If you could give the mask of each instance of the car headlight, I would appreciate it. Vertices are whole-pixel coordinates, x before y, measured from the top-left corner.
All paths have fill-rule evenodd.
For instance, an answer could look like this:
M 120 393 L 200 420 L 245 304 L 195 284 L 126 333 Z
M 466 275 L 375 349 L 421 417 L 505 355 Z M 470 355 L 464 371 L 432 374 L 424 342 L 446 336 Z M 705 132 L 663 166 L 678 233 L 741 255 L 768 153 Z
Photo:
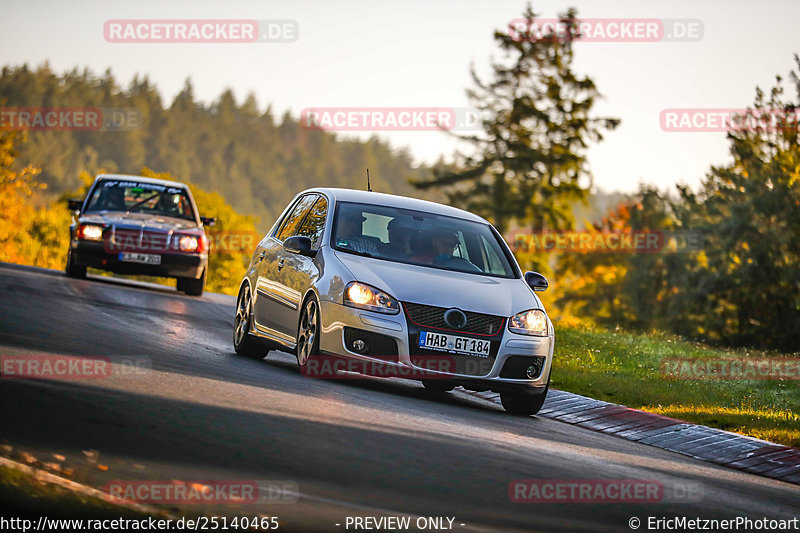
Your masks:
M 365 284 L 358 282 L 351 282 L 346 286 L 344 294 L 344 304 L 348 306 L 389 314 L 395 314 L 399 313 L 399 304 L 395 299 L 384 292 Z
M 89 240 L 98 241 L 102 240 L 103 234 L 103 228 L 98 225 L 80 225 L 77 232 L 78 238 L 84 240 Z
M 192 236 L 182 236 L 179 240 L 179 246 L 181 251 L 189 252 L 193 252 L 198 250 L 199 243 L 197 238 Z
M 548 336 L 548 322 L 546 314 L 542 310 L 536 309 L 518 313 L 510 318 L 508 328 L 511 332 L 525 335 Z

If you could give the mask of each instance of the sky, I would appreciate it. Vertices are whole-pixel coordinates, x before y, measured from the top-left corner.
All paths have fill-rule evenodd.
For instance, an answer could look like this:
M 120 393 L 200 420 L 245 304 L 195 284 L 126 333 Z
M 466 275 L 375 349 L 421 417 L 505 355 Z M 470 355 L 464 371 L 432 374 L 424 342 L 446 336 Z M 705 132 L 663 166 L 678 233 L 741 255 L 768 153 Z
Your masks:
M 470 64 L 482 73 L 499 53 L 492 34 L 523 14 L 527 2 L 515 0 L 471 1 L 406 0 L 402 1 L 212 1 L 170 2 L 143 0 L 137 2 L 4 0 L 0 52 L 1 65 L 38 65 L 47 61 L 55 72 L 87 67 L 101 75 L 108 67 L 124 87 L 137 74 L 147 74 L 168 104 L 191 77 L 196 97 L 208 104 L 230 87 L 240 102 L 252 91 L 263 110 L 269 104 L 277 118 L 287 111 L 297 118 L 304 109 L 315 107 L 470 107 L 465 91 L 470 85 Z M 759 2 L 728 0 L 616 0 L 549 0 L 532 3 L 536 14 L 553 19 L 572 5 L 583 19 L 677 19 L 701 22 L 701 36 L 686 41 L 634 42 L 583 42 L 576 44 L 574 71 L 592 77 L 603 97 L 595 106 L 596 115 L 619 117 L 622 124 L 587 152 L 596 187 L 608 191 L 634 192 L 642 182 L 664 188 L 679 183 L 696 186 L 711 166 L 730 161 L 725 132 L 665 131 L 659 119 L 664 109 L 743 108 L 753 103 L 756 85 L 768 90 L 778 74 L 786 78 L 794 65 L 793 54 L 800 52 L 796 21 L 800 19 L 800 2 L 794 0 Z M 289 42 L 223 43 L 109 43 L 103 31 L 105 21 L 130 19 L 221 19 L 286 20 L 296 22 L 297 38 Z M 453 139 L 438 131 L 377 132 L 394 147 L 407 149 L 417 164 L 431 164 L 441 157 L 449 158 L 458 147 Z M 368 138 L 371 132 L 338 134 Z

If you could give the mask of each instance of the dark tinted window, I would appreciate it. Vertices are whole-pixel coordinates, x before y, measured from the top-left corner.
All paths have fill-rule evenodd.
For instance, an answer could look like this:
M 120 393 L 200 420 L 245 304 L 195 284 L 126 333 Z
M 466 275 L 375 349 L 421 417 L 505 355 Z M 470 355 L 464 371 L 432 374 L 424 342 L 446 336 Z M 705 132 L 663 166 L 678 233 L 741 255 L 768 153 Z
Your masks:
M 324 230 L 328 204 L 326 199 L 320 196 L 306 216 L 306 217 L 300 228 L 295 235 L 306 236 L 312 240 L 312 248 L 317 248 Z
M 318 197 L 316 194 L 310 194 L 301 198 L 294 208 L 286 218 L 277 232 L 276 237 L 279 241 L 283 241 L 290 236 L 294 235 L 295 231 Z
M 335 249 L 383 260 L 418 265 L 432 268 L 510 278 L 516 277 L 516 273 L 503 248 L 489 225 L 485 223 L 419 211 L 375 205 L 337 201 L 332 239 L 332 245 Z

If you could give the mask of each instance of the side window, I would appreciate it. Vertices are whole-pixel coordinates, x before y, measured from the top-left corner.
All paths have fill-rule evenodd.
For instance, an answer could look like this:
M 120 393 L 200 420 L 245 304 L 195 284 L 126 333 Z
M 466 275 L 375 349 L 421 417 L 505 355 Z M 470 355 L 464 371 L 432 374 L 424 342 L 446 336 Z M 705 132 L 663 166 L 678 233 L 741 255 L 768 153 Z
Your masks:
M 321 239 L 324 229 L 328 206 L 326 198 L 320 196 L 308 213 L 305 219 L 296 234 L 297 235 L 309 237 L 312 242 L 312 248 L 316 249 Z
M 291 212 L 286 218 L 279 229 L 276 233 L 276 239 L 283 241 L 294 234 L 296 229 L 319 196 L 315 194 L 310 194 L 302 197 Z

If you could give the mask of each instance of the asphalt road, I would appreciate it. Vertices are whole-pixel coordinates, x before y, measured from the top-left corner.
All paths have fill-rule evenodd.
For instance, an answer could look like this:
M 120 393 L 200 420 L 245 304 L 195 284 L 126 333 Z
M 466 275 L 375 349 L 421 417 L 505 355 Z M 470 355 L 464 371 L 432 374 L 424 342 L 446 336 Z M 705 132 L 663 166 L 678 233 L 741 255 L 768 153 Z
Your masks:
M 392 379 L 322 381 L 301 376 L 292 355 L 273 352 L 262 362 L 234 355 L 231 344 L 234 298 L 211 294 L 198 298 L 186 297 L 170 289 L 106 278 L 71 280 L 59 272 L 0 264 L 0 356 L 58 355 L 107 357 L 114 362 L 138 362 L 137 371 L 90 379 L 1 379 L 0 390 L 2 454 L 19 457 L 22 452 L 43 462 L 58 462 L 76 480 L 98 488 L 114 480 L 269 480 L 298 488 L 295 503 L 266 502 L 188 507 L 189 512 L 278 516 L 283 531 L 346 531 L 347 516 L 411 516 L 452 517 L 455 531 L 630 531 L 629 518 L 638 517 L 646 531 L 648 517 L 731 518 L 738 517 L 789 519 L 800 515 L 800 487 L 722 468 L 670 452 L 542 418 L 509 416 L 496 404 L 457 392 L 444 395 L 429 394 L 418 383 Z M 560 480 L 657 480 L 664 488 L 662 501 L 627 503 L 514 503 L 509 496 L 509 483 L 519 479 Z

